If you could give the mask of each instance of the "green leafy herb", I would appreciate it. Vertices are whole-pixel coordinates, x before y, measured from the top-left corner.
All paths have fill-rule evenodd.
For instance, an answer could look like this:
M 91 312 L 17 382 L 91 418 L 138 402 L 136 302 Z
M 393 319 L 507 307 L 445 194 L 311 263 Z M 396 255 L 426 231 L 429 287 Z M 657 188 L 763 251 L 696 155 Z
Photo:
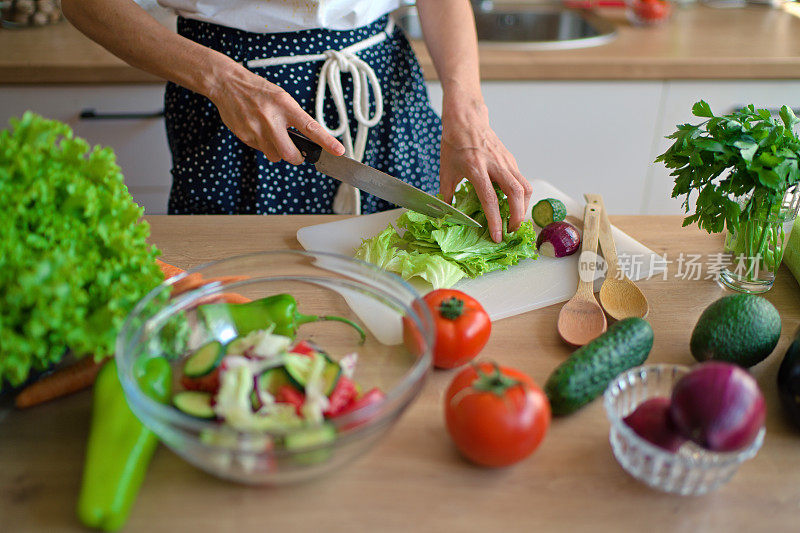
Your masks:
M 509 233 L 506 224 L 510 212 L 507 198 L 499 188 L 495 187 L 498 196 L 501 216 L 504 221 L 502 242 L 498 243 L 492 242 L 487 229 L 466 227 L 411 211 L 406 212 L 397 219 L 397 227 L 404 232 L 402 236 L 391 225 L 373 238 L 364 241 L 356 251 L 355 257 L 373 263 L 386 270 L 400 274 L 405 279 L 418 277 L 428 282 L 435 288 L 450 287 L 465 276 L 474 277 L 497 270 L 506 269 L 524 259 L 537 257 L 535 242 L 536 236 L 532 223 L 526 220 L 517 232 Z M 486 226 L 486 217 L 474 188 L 467 182 L 455 194 L 455 207 Z
M 131 200 L 111 148 L 90 147 L 86 141 L 75 137 L 67 125 L 27 112 L 20 120 L 12 119 L 10 130 L 0 131 L 0 242 L 0 389 L 6 382 L 16 386 L 26 380 L 31 370 L 43 370 L 56 363 L 69 351 L 79 357 L 89 354 L 104 356 L 113 353 L 115 338 L 124 319 L 135 303 L 163 279 L 155 260 L 158 251 L 146 243 L 150 227 L 140 219 L 143 210 Z
M 695 116 L 708 119 L 698 125 L 682 124 L 669 137 L 675 142 L 655 160 L 674 170 L 670 173 L 675 179 L 672 197 L 684 197 L 683 206 L 688 214 L 691 210 L 691 200 L 694 199 L 694 212 L 684 219 L 684 226 L 694 223 L 710 233 L 719 233 L 725 228 L 734 233 L 744 221 L 772 213 L 781 203 L 787 191 L 800 180 L 798 161 L 800 157 L 800 141 L 793 130 L 799 120 L 788 106 L 782 106 L 778 118 L 772 117 L 767 109 L 756 110 L 752 104 L 728 115 L 716 116 L 704 100 L 694 104 L 692 111 Z

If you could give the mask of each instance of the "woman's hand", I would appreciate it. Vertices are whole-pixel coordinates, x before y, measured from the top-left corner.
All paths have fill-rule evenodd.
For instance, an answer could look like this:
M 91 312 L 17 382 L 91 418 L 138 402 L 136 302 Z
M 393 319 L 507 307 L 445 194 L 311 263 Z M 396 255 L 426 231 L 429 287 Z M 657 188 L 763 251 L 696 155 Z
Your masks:
M 515 160 L 490 127 L 486 108 L 481 100 L 464 96 L 444 94 L 443 129 L 441 146 L 440 191 L 445 201 L 449 203 L 459 182 L 464 178 L 468 179 L 475 188 L 487 217 L 491 238 L 498 243 L 502 238 L 502 222 L 499 211 L 498 200 L 492 183 L 497 183 L 509 200 L 510 214 L 507 231 L 516 231 L 520 226 L 527 212 L 533 189 L 531 185 L 521 174 Z
M 291 95 L 276 85 L 253 73 L 238 64 L 234 64 L 220 79 L 214 90 L 209 92 L 209 97 L 217 107 L 223 121 L 234 134 L 247 145 L 264 153 L 271 162 L 283 160 L 296 165 L 303 162 L 303 157 L 286 132 L 291 126 L 330 153 L 339 156 L 344 154 L 344 146 L 334 137 L 324 130 L 322 126 L 300 107 Z

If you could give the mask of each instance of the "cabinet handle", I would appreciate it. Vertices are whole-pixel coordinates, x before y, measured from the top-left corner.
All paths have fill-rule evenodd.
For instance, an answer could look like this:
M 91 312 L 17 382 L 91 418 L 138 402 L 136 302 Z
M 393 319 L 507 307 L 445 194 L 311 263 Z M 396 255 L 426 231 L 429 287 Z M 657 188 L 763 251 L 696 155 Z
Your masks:
M 137 112 L 115 113 L 98 113 L 94 108 L 88 108 L 80 111 L 79 118 L 82 120 L 135 120 L 161 118 L 164 116 L 164 109 L 150 112 Z

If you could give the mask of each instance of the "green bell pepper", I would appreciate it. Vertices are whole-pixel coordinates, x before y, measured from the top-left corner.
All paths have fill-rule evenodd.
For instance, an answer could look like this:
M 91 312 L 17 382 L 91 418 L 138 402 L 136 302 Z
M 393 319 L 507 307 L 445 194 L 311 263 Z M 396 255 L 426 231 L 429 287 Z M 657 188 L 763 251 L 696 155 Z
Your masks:
M 129 408 L 118 377 L 116 361 L 112 359 L 99 371 L 94 388 L 93 411 L 82 483 L 77 509 L 78 518 L 84 525 L 108 531 L 115 531 L 125 524 L 153 454 L 158 444 L 158 438 L 140 422 Z M 171 367 L 166 359 L 160 357 L 139 360 L 133 369 L 142 392 L 160 403 L 167 403 L 171 397 L 172 377 Z
M 235 327 L 237 333 L 240 337 L 253 331 L 272 327 L 273 334 L 294 338 L 300 325 L 317 321 L 337 321 L 345 323 L 357 330 L 363 343 L 366 335 L 360 326 L 348 319 L 336 316 L 322 316 L 301 314 L 298 310 L 295 298 L 288 294 L 279 294 L 242 304 L 217 303 L 198 306 L 198 312 L 208 327 L 212 332 L 223 331 L 229 328 L 231 324 Z

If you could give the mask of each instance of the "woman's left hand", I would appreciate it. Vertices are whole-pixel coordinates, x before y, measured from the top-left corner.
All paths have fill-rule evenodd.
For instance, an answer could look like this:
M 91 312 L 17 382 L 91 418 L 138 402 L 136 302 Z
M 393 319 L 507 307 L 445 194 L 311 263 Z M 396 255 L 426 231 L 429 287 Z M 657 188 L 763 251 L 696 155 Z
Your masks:
M 514 158 L 504 146 L 490 126 L 486 107 L 482 100 L 471 98 L 460 98 L 445 94 L 442 118 L 443 130 L 441 145 L 440 192 L 447 203 L 451 201 L 457 185 L 464 178 L 468 179 L 475 188 L 487 217 L 491 238 L 498 243 L 502 238 L 502 222 L 499 211 L 498 202 L 492 183 L 496 183 L 509 199 L 510 215 L 508 222 L 508 231 L 516 231 L 520 226 L 527 212 L 533 189 L 530 183 L 522 175 Z

